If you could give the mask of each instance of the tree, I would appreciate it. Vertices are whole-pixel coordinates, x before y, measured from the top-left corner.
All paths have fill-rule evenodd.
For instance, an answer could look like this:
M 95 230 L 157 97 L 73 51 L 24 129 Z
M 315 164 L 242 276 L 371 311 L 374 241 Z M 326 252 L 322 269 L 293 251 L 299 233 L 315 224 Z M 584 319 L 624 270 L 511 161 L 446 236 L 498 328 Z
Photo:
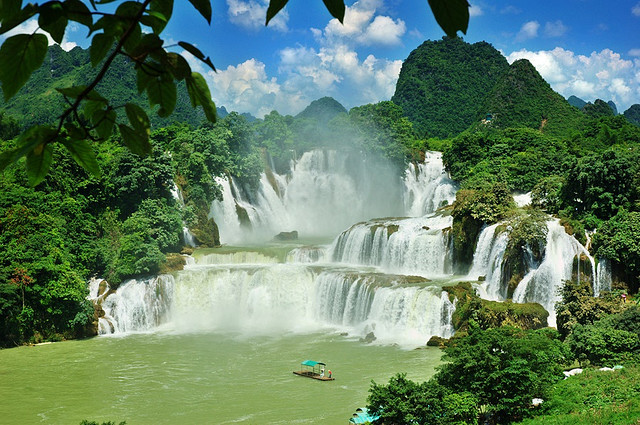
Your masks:
M 440 366 L 435 378 L 443 386 L 454 392 L 469 392 L 477 398 L 480 405 L 486 405 L 495 423 L 506 423 L 520 419 L 525 415 L 533 397 L 544 397 L 550 391 L 552 384 L 562 379 L 562 368 L 569 354 L 565 346 L 560 342 L 556 331 L 548 328 L 534 331 L 524 331 L 510 327 L 503 327 L 483 330 L 472 323 L 468 335 L 458 340 L 447 348 L 444 360 L 448 362 Z
M 131 102 L 116 106 L 97 91 L 96 87 L 117 57 L 125 56 L 136 70 L 138 92 L 146 92 L 151 106 L 159 105 L 158 116 L 165 117 L 170 116 L 176 106 L 177 94 L 176 83 L 184 82 L 193 107 L 201 106 L 208 120 L 212 122 L 216 121 L 216 109 L 206 82 L 201 74 L 194 72 L 182 54 L 169 51 L 161 36 L 172 15 L 174 4 L 173 0 L 122 1 L 115 9 L 110 5 L 114 0 L 90 1 L 92 9 L 79 0 L 53 0 L 38 4 L 29 3 L 23 6 L 21 0 L 5 0 L 0 5 L 0 35 L 8 32 L 27 20 L 37 17 L 39 27 L 60 44 L 70 22 L 87 28 L 91 37 L 90 57 L 92 65 L 99 68 L 98 74 L 86 85 L 71 86 L 57 89 L 68 105 L 58 116 L 55 125 L 38 124 L 29 128 L 19 136 L 17 146 L 0 153 L 0 171 L 22 157 L 26 157 L 26 168 L 30 184 L 35 185 L 41 182 L 47 174 L 53 160 L 53 145 L 58 143 L 64 146 L 72 157 L 90 173 L 99 177 L 100 170 L 91 141 L 102 141 L 108 139 L 117 127 L 123 141 L 132 152 L 144 155 L 150 152 L 150 119 L 139 105 Z M 20 34 L 7 38 L 0 48 L 0 79 L 5 100 L 14 96 L 43 62 L 47 52 L 47 37 L 42 33 Z M 429 4 L 439 24 L 449 36 L 454 37 L 459 29 L 466 34 L 469 17 L 468 0 L 429 0 Z M 177 46 L 190 53 L 214 71 L 212 60 L 189 42 L 179 41 Z M 323 0 L 329 12 L 342 23 L 345 11 L 344 0 Z M 212 9 L 210 0 L 189 0 L 200 15 L 211 24 Z M 287 4 L 288 0 L 270 0 L 266 15 L 266 24 Z M 118 112 L 125 112 L 129 125 L 118 120 Z

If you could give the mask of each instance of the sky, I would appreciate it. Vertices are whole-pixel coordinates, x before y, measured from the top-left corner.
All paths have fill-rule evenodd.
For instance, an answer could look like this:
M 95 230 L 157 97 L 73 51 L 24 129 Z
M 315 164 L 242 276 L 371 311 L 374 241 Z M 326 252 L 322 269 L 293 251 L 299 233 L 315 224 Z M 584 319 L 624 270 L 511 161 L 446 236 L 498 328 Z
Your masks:
M 194 44 L 213 60 L 218 72 L 213 72 L 191 57 L 192 66 L 206 77 L 216 106 L 225 106 L 229 111 L 248 112 L 260 118 L 275 109 L 282 114 L 297 114 L 312 101 L 324 96 L 332 96 L 347 108 L 391 99 L 404 58 L 425 40 L 438 40 L 445 34 L 436 23 L 426 0 L 346 0 L 347 8 L 343 25 L 331 17 L 321 0 L 292 0 L 268 25 L 264 25 L 268 0 L 213 0 L 213 18 L 210 26 L 186 0 L 176 0 L 174 14 L 163 34 L 168 45 L 182 40 Z M 487 41 L 500 51 L 510 63 L 521 58 L 529 59 L 553 89 L 565 97 L 574 95 L 591 102 L 598 98 L 616 103 L 619 113 L 640 100 L 640 0 L 563 0 L 559 1 L 489 0 L 470 0 L 470 24 L 466 35 L 459 33 L 468 42 Z M 67 30 L 61 47 L 68 49 L 76 45 L 87 47 L 86 33 L 74 25 Z M 38 24 L 33 20 L 24 24 L 20 31 L 33 31 Z

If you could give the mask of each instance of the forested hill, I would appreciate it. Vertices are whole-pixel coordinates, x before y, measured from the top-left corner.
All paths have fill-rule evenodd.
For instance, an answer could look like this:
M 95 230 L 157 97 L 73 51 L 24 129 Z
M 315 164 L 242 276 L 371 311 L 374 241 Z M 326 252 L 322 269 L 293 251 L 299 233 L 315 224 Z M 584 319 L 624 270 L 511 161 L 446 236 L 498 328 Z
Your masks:
M 445 38 L 438 41 L 427 41 L 411 52 L 402 67 L 392 101 L 403 108 L 405 114 L 413 124 L 419 135 L 429 137 L 438 137 L 442 138 L 456 135 L 468 128 L 477 118 L 479 112 L 478 107 L 483 104 L 487 93 L 491 91 L 502 75 L 509 71 L 509 65 L 505 57 L 487 42 L 469 44 L 458 38 Z
M 5 114 L 16 119 L 22 127 L 52 122 L 63 109 L 65 99 L 55 89 L 76 85 L 87 84 L 97 75 L 99 69 L 91 66 L 88 50 L 77 47 L 68 52 L 56 45 L 49 47 L 44 63 L 32 76 L 24 87 L 8 102 L 0 101 L 0 106 Z M 138 94 L 135 71 L 122 56 L 118 55 L 97 90 L 105 97 L 112 100 L 113 105 L 123 105 L 128 102 L 134 102 L 146 109 L 153 127 L 162 127 L 175 122 L 186 123 L 197 126 L 205 120 L 204 114 L 200 108 L 192 108 L 184 84 L 178 84 L 178 98 L 174 113 L 167 119 L 160 118 L 156 113 L 152 113 L 146 97 Z M 220 115 L 225 116 L 227 112 L 218 108 Z
M 579 128 L 584 118 L 584 114 L 571 105 L 560 95 L 552 90 L 550 86 L 540 75 L 529 61 L 522 59 L 514 62 L 489 93 L 484 102 L 477 118 L 482 119 L 484 114 L 491 114 L 491 125 L 498 128 L 523 127 L 542 130 L 545 134 L 554 135 L 567 134 L 570 130 Z M 609 109 L 608 105 L 604 105 Z
M 314 101 L 295 117 L 299 119 L 314 119 L 318 121 L 318 123 L 326 125 L 330 121 L 338 115 L 342 113 L 347 113 L 346 108 L 332 97 L 324 97 Z

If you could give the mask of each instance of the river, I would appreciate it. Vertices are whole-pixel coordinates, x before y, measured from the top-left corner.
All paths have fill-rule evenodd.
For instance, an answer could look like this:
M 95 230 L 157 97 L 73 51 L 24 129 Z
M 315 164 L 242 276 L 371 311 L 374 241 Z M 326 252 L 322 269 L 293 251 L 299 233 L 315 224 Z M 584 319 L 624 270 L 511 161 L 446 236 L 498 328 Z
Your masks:
M 250 336 L 226 333 L 175 333 L 168 331 L 112 336 L 10 349 L 0 351 L 0 424 L 79 424 L 82 419 L 101 421 L 127 421 L 128 425 L 151 424 L 346 424 L 355 409 L 364 406 L 371 380 L 385 384 L 396 372 L 407 372 L 409 378 L 420 381 L 428 379 L 433 373 L 441 354 L 437 348 L 406 350 L 395 346 L 366 344 L 333 332 L 301 334 L 291 333 L 279 336 Z M 291 372 L 299 369 L 299 362 L 308 359 L 324 361 L 333 372 L 336 381 L 323 382 L 296 376 Z

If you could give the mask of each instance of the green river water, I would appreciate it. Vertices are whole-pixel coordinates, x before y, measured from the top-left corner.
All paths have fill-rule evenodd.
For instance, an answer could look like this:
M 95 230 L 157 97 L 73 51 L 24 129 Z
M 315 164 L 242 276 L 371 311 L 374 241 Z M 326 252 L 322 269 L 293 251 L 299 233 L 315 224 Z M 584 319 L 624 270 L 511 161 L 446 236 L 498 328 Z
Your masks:
M 396 372 L 406 372 L 410 379 L 421 381 L 431 377 L 442 353 L 437 349 L 404 350 L 398 347 L 369 345 L 335 334 L 292 334 L 280 336 L 238 336 L 216 333 L 180 334 L 158 332 L 117 337 L 100 337 L 84 340 L 0 350 L 0 424 L 78 424 L 84 419 L 99 421 L 127 421 L 127 425 L 162 424 L 346 424 L 356 408 L 365 405 L 371 380 L 385 384 Z M 324 361 L 334 373 L 335 381 L 321 382 L 291 374 L 304 359 Z

